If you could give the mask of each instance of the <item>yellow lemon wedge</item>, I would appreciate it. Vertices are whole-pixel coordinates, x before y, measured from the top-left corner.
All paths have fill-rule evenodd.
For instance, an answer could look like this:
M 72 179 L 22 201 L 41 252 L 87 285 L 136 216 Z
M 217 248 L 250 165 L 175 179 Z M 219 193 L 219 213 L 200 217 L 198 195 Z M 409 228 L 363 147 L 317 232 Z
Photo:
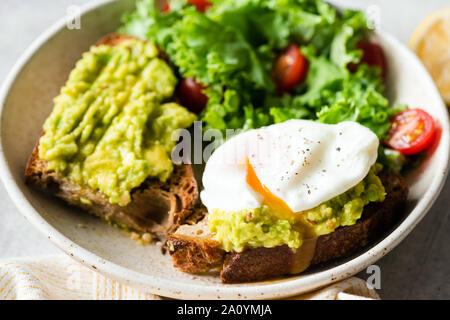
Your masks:
M 409 46 L 416 54 L 428 70 L 435 82 L 446 104 L 450 106 L 450 8 L 446 8 L 438 11 L 427 16 L 416 29 L 410 39 Z

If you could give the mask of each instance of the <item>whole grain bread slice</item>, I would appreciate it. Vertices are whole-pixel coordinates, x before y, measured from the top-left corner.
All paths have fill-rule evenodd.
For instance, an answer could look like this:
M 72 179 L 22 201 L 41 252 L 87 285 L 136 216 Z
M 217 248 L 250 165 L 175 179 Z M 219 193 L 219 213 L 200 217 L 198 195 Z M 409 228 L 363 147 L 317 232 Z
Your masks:
M 389 171 L 381 171 L 380 176 L 387 193 L 385 201 L 381 203 L 372 203 L 365 207 L 362 217 L 354 225 L 341 227 L 329 234 L 321 236 L 314 240 L 314 246 L 311 253 L 299 249 L 295 251 L 285 245 L 273 248 L 260 248 L 248 249 L 240 253 L 234 252 L 228 253 L 221 249 L 219 243 L 214 240 L 207 226 L 206 218 L 194 225 L 183 225 L 173 234 L 168 239 L 169 250 L 175 267 L 185 272 L 194 273 L 203 273 L 215 269 L 221 270 L 220 276 L 223 283 L 259 281 L 288 274 L 300 273 L 304 268 L 299 267 L 298 262 L 305 259 L 304 255 L 312 254 L 308 258 L 308 265 L 315 265 L 352 254 L 373 241 L 392 226 L 400 217 L 407 197 L 408 191 L 407 183 L 401 176 Z
M 176 165 L 170 178 L 164 184 L 156 179 L 148 179 L 138 187 L 131 191 L 131 202 L 125 206 L 120 206 L 116 204 L 111 204 L 106 196 L 88 186 L 75 183 L 66 177 L 48 169 L 47 161 L 39 158 L 39 141 L 38 141 L 29 159 L 25 172 L 25 179 L 26 183 L 49 192 L 74 206 L 79 207 L 116 225 L 141 233 L 150 233 L 160 238 L 165 238 L 185 222 L 186 218 L 192 215 L 199 201 L 197 184 L 190 164 Z M 97 45 L 116 45 L 125 40 L 133 37 L 126 35 L 110 34 L 98 41 Z

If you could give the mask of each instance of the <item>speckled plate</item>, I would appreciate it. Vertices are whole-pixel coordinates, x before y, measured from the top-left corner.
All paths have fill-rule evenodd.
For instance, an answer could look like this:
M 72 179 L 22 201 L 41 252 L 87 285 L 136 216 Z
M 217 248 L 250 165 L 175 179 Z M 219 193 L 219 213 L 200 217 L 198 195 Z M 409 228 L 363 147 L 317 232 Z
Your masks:
M 395 247 L 415 226 L 430 208 L 442 187 L 447 173 L 449 154 L 449 122 L 446 108 L 433 82 L 418 59 L 406 48 L 391 36 L 383 32 L 378 32 L 375 37 L 385 49 L 390 70 L 387 82 L 388 94 L 392 102 L 408 103 L 411 107 L 423 107 L 438 120 L 442 128 L 442 134 L 439 145 L 423 165 L 408 177 L 411 188 L 406 217 L 377 243 L 348 258 L 320 267 L 316 267 L 301 275 L 286 277 L 278 280 L 244 284 L 222 285 L 216 275 L 193 276 L 173 269 L 169 254 L 163 255 L 157 245 L 141 246 L 130 239 L 128 235 L 78 210 L 68 207 L 64 203 L 25 186 L 23 176 L 26 162 L 41 131 L 42 125 L 52 108 L 52 100 L 58 93 L 74 64 L 89 47 L 104 35 L 117 29 L 120 23 L 120 16 L 126 11 L 133 10 L 134 0 L 96 2 L 82 9 L 81 30 L 68 30 L 64 19 L 57 23 L 34 42 L 19 60 L 4 83 L 0 93 L 1 122 L 0 173 L 7 190 L 17 206 L 30 222 L 70 256 L 91 268 L 119 281 L 153 293 L 175 298 L 205 298 L 209 299 L 234 298 L 280 298 L 309 291 L 352 275 L 373 263 Z

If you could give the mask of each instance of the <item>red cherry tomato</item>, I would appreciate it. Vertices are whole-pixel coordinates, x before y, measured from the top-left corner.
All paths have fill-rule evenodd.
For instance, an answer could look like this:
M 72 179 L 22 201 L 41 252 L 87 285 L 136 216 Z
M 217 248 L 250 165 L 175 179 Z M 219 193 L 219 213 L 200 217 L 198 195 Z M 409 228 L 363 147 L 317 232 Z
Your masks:
M 360 64 L 365 63 L 371 66 L 377 66 L 380 68 L 382 77 L 385 78 L 387 74 L 387 65 L 384 53 L 382 48 L 379 44 L 372 42 L 362 41 L 358 43 L 355 46 L 363 52 L 362 57 L 359 63 L 355 64 L 349 64 L 348 68 L 351 72 L 355 72 Z
M 405 155 L 411 155 L 416 154 L 426 149 L 433 142 L 436 130 L 435 121 L 428 113 L 421 109 L 408 109 L 401 112 L 394 116 L 391 120 L 392 125 L 390 131 L 388 140 L 384 142 L 390 147 L 400 152 Z
M 197 11 L 203 13 L 212 5 L 209 1 L 205 0 L 188 0 L 187 2 L 196 6 Z M 163 6 L 161 10 L 161 12 L 166 13 L 170 12 L 170 10 L 171 10 L 169 1 L 167 1 Z
M 171 9 L 169 1 L 168 0 L 162 8 L 161 11 L 162 13 L 166 13 L 170 12 Z
M 211 5 L 212 7 L 212 3 L 207 0 L 188 0 L 188 3 L 192 4 L 196 6 L 198 12 L 204 13 Z
M 295 44 L 291 44 L 283 54 L 279 56 L 274 65 L 273 72 L 273 79 L 276 85 L 279 92 L 287 92 L 291 91 L 304 80 L 307 72 L 307 67 L 308 63 L 306 59 L 303 55 L 300 50 Z
M 206 88 L 197 82 L 192 78 L 184 78 L 181 82 L 177 90 L 177 96 L 181 104 L 191 111 L 195 113 L 200 113 L 205 107 L 208 101 L 208 97 L 202 91 Z

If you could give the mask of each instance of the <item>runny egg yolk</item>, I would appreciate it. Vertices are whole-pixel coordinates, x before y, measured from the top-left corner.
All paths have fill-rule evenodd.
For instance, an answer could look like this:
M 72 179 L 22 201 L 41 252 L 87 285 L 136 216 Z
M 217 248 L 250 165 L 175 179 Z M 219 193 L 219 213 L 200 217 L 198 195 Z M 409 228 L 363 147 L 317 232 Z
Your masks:
M 248 158 L 246 160 L 247 167 L 246 182 L 252 189 L 263 197 L 263 204 L 266 205 L 278 214 L 284 217 L 293 217 L 295 213 L 291 209 L 284 201 L 275 195 L 264 185 L 261 182 L 257 176 L 255 171 Z
M 281 199 L 272 193 L 266 186 L 262 184 L 248 158 L 246 160 L 247 173 L 246 176 L 246 182 L 252 189 L 263 197 L 263 205 L 267 206 L 275 213 L 281 218 L 295 218 L 301 224 L 296 227 L 300 230 L 304 238 L 311 238 L 316 237 L 315 232 L 311 224 L 307 222 L 301 211 L 295 212 Z

